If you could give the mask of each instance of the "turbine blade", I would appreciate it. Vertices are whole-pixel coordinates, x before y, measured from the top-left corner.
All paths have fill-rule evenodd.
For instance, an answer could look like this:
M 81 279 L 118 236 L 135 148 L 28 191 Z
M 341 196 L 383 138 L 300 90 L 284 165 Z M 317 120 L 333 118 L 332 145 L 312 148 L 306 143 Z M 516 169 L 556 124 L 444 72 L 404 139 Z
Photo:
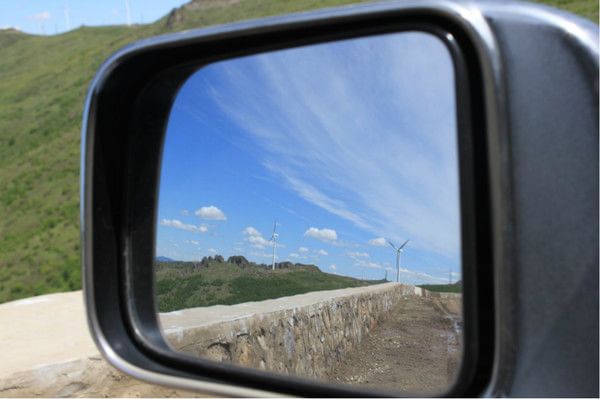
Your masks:
M 410 240 L 406 240 L 399 248 L 399 250 L 403 249 L 409 241 Z
M 397 250 L 397 248 L 395 246 L 392 242 L 388 240 L 389 241 L 387 241 L 390 246 L 395 250 Z
M 274 240 L 276 232 L 277 221 L 274 222 L 273 230 L 271 238 L 271 240 Z

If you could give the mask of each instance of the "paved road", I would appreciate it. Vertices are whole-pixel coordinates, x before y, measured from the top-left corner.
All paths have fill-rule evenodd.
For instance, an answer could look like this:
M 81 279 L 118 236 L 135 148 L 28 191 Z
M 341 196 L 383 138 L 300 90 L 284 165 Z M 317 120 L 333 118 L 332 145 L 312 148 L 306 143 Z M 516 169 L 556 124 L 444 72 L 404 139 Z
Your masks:
M 395 307 L 385 321 L 369 334 L 359 347 L 339 365 L 329 377 L 332 382 L 358 385 L 368 388 L 374 388 L 422 394 L 434 394 L 445 390 L 452 382 L 458 366 L 461 349 L 461 341 L 455 329 L 456 325 L 455 321 L 459 320 L 460 302 L 455 300 L 442 304 L 439 299 L 416 297 L 408 297 Z

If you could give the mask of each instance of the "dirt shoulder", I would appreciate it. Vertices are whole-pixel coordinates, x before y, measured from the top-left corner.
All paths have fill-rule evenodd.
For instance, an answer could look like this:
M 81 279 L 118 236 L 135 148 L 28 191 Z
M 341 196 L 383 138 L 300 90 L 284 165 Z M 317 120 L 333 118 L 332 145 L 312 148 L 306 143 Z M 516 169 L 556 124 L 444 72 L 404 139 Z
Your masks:
M 460 305 L 456 300 L 444 304 L 438 298 L 407 297 L 394 308 L 387 319 L 367 336 L 357 350 L 353 352 L 330 374 L 329 378 L 332 382 L 356 385 L 366 388 L 430 394 L 439 393 L 450 386 L 458 369 L 461 343 L 456 331 L 455 321 L 459 320 Z

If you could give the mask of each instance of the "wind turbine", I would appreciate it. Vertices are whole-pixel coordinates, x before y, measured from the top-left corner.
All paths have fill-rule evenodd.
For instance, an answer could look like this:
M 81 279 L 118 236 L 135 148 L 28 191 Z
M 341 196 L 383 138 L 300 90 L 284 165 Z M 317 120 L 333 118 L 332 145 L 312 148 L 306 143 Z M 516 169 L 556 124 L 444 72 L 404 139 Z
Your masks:
M 396 253 L 396 257 L 397 277 L 397 282 L 399 282 L 400 259 L 400 255 L 403 250 L 403 249 L 407 244 L 410 240 L 406 240 L 401 246 L 397 248 L 392 242 L 388 240 L 388 244 L 393 248 Z
M 272 270 L 276 269 L 275 268 L 275 263 L 276 249 L 278 234 L 276 233 L 277 221 L 274 222 L 273 232 L 270 241 L 271 241 L 273 246 L 272 265 Z

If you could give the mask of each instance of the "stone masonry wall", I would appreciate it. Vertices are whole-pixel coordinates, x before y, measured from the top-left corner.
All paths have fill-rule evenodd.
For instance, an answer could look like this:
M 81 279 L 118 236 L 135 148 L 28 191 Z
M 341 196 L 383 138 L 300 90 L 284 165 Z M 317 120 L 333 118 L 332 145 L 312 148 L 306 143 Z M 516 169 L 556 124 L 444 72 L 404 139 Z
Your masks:
M 311 293 L 267 301 L 266 307 L 252 311 L 244 304 L 223 307 L 219 314 L 223 320 L 212 323 L 202 319 L 202 308 L 160 315 L 167 340 L 176 350 L 213 360 L 229 362 L 239 365 L 281 373 L 307 377 L 324 378 L 343 356 L 359 344 L 365 335 L 385 319 L 387 313 L 406 295 L 423 295 L 420 288 L 390 283 L 375 286 Z M 183 320 L 196 319 L 197 323 L 188 323 L 182 327 Z M 232 313 L 232 318 L 223 317 L 222 311 Z M 235 311 L 240 306 L 244 307 L 242 313 Z

